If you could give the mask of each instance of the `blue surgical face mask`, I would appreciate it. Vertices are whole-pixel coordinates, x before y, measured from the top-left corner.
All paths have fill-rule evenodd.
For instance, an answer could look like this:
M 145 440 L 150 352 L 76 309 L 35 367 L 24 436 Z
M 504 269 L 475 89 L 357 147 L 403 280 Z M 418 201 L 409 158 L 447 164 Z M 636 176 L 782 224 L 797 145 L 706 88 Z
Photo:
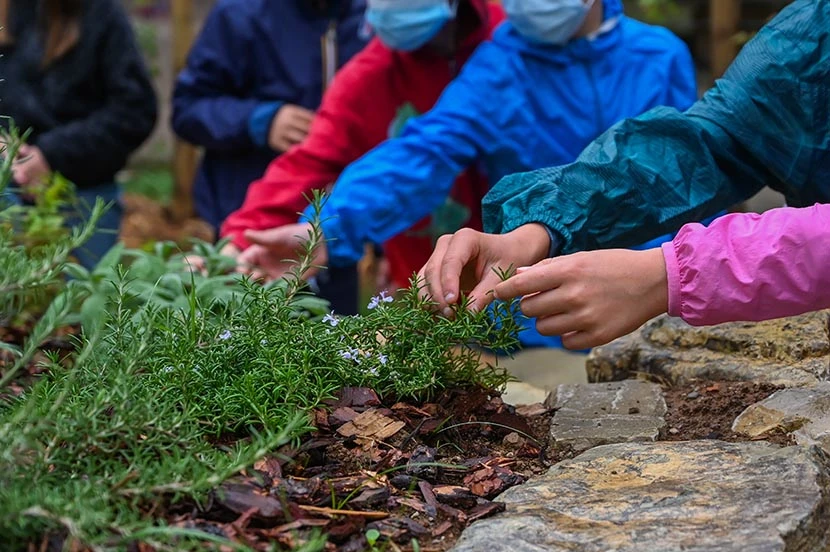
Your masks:
M 366 20 L 371 25 L 379 39 L 392 50 L 414 51 L 428 43 L 455 16 L 458 0 L 451 1 L 445 0 L 369 0 L 366 12 Z
M 518 32 L 527 38 L 536 42 L 548 44 L 562 45 L 566 43 L 577 33 L 584 22 L 593 4 L 593 0 L 586 2 L 582 0 L 503 0 L 503 5 L 508 19 Z

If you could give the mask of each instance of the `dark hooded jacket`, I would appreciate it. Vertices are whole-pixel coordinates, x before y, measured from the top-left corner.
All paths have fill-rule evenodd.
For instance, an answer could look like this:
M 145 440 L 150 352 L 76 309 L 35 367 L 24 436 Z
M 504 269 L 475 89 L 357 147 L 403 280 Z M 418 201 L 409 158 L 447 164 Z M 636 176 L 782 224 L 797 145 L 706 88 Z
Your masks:
M 11 118 L 19 128 L 32 130 L 28 142 L 39 147 L 53 170 L 62 174 L 81 188 L 114 182 L 115 173 L 124 167 L 129 156 L 152 133 L 157 113 L 156 97 L 144 62 L 137 46 L 128 17 L 118 0 L 84 0 L 79 43 L 63 56 L 44 67 L 44 26 L 42 22 L 42 2 L 33 0 L 12 0 L 9 27 L 14 40 L 0 49 L 0 114 Z M 8 128 L 9 120 L 3 119 L 2 124 Z
M 187 66 L 178 78 L 173 99 L 172 125 L 175 132 L 189 142 L 206 148 L 194 187 L 194 198 L 197 214 L 216 227 L 232 212 L 241 206 L 250 183 L 261 177 L 267 166 L 278 154 L 267 145 L 270 124 L 280 107 L 286 103 L 298 105 L 310 110 L 318 110 L 328 72 L 340 67 L 365 46 L 371 34 L 363 19 L 365 0 L 340 0 L 332 3 L 329 14 L 312 9 L 310 0 L 220 0 L 211 13 L 189 56 Z

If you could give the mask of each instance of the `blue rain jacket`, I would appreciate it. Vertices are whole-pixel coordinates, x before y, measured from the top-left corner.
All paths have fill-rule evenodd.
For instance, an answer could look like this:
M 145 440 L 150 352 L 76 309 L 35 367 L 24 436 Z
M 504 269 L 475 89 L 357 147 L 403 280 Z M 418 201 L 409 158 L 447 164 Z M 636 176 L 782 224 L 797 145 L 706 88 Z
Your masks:
M 508 232 L 528 222 L 544 223 L 562 237 L 562 253 L 613 247 L 626 247 L 701 219 L 748 198 L 767 185 L 785 194 L 789 206 L 803 207 L 816 203 L 830 203 L 830 0 L 797 0 L 787 7 L 749 42 L 725 75 L 705 97 L 685 113 L 663 107 L 617 125 L 591 144 L 574 164 L 507 177 L 496 185 L 484 201 L 486 229 L 490 232 Z
M 202 31 L 190 53 L 186 67 L 177 79 L 173 100 L 172 127 L 181 138 L 205 148 L 203 160 L 194 184 L 194 200 L 197 214 L 216 227 L 243 203 L 248 185 L 262 175 L 277 153 L 267 146 L 267 137 L 272 119 L 283 103 L 295 104 L 315 111 L 321 102 L 325 67 L 323 40 L 332 22 L 336 26 L 336 67 L 340 67 L 365 46 L 371 34 L 364 22 L 365 0 L 340 0 L 329 15 L 315 13 L 307 0 L 220 0 L 209 16 Z
M 624 17 L 620 0 L 605 1 L 605 21 L 619 18 L 617 26 L 593 39 L 581 38 L 562 46 L 535 44 L 520 36 L 508 21 L 496 30 L 493 40 L 480 46 L 430 112 L 409 122 L 399 138 L 387 141 L 350 166 L 339 179 L 321 213 L 323 234 L 334 241 L 328 243 L 330 264 L 335 266 L 352 264 L 361 257 L 365 242 L 382 243 L 444 205 L 457 173 L 476 163 L 493 183 L 509 174 L 572 162 L 585 146 L 616 122 L 664 104 L 686 110 L 697 98 L 694 68 L 687 46 L 666 29 L 650 26 Z M 530 332 L 521 335 L 526 345 L 534 345 L 525 339 Z

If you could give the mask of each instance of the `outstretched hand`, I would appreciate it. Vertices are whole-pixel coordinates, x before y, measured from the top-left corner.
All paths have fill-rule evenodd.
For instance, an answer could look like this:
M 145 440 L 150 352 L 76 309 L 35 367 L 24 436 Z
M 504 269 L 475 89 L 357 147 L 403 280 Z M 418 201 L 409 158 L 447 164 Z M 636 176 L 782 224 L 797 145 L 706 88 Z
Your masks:
M 256 279 L 275 280 L 284 276 L 295 266 L 299 255 L 310 237 L 312 225 L 307 223 L 302 223 L 278 227 L 266 230 L 249 230 L 245 232 L 244 236 L 252 245 L 238 256 L 238 263 L 242 272 L 247 273 Z M 320 243 L 315 249 L 312 262 L 314 267 L 303 275 L 311 278 L 317 271 L 317 267 L 324 266 L 327 262 L 327 251 L 324 243 Z
M 537 318 L 536 328 L 542 335 L 560 335 L 565 346 L 570 349 L 586 349 L 605 344 L 635 330 L 649 320 L 668 311 L 668 288 L 666 268 L 662 252 L 659 248 L 646 251 L 614 250 L 588 252 L 544 260 L 533 266 L 518 268 L 517 274 L 495 287 L 495 297 L 504 300 L 522 296 L 521 309 L 525 316 Z
M 437 303 L 439 311 L 449 318 L 453 312 L 451 306 L 459 302 L 461 293 L 467 293 L 470 299 L 469 308 L 480 311 L 493 300 L 491 292 L 501 280 L 498 272 L 508 270 L 513 267 L 530 265 L 546 257 L 550 247 L 550 238 L 545 228 L 539 224 L 529 224 L 503 235 L 486 234 L 469 229 L 463 229 L 454 234 L 442 236 L 438 241 L 432 255 L 418 275 L 425 284 L 424 293 Z

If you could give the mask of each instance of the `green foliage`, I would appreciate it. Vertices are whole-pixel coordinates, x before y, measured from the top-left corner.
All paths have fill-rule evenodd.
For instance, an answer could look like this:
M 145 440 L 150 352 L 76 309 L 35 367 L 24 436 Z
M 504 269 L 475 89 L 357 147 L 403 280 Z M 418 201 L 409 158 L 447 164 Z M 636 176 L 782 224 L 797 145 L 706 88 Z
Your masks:
M 38 286 L 64 286 L 37 323 L 24 347 L 14 350 L 16 363 L 0 377 L 0 531 L 8 548 L 18 550 L 48 534 L 64 536 L 73 543 L 99 550 L 125 550 L 134 541 L 146 541 L 161 550 L 204 550 L 230 544 L 221 537 L 167 525 L 158 518 L 168 504 L 184 501 L 199 503 L 224 480 L 310 429 L 309 411 L 347 385 L 366 385 L 389 397 L 428 397 L 445 387 L 478 385 L 495 388 L 505 384 L 508 375 L 494 367 L 480 368 L 478 348 L 511 349 L 516 343 L 517 327 L 510 314 L 514 304 L 496 305 L 496 317 L 459 308 L 454 320 L 434 317 L 416 283 L 396 300 L 384 295 L 373 298 L 365 316 L 345 317 L 323 316 L 322 303 L 305 292 L 302 276 L 311 268 L 311 253 L 323 237 L 316 225 L 294 271 L 288 278 L 264 288 L 229 273 L 232 262 L 219 254 L 220 245 L 197 244 L 195 252 L 204 259 L 205 271 L 191 272 L 183 255 L 170 244 L 158 244 L 153 251 L 112 250 L 92 272 L 65 262 L 68 252 L 92 232 L 89 227 L 71 232 L 65 242 L 28 249 L 14 244 L 11 229 L 0 246 L 0 263 L 15 256 L 21 263 L 20 279 L 5 283 L 13 295 L 12 282 L 28 293 Z M 72 359 L 49 358 L 46 375 L 19 398 L 5 392 L 16 373 L 30 365 L 42 341 L 74 316 L 83 320 L 83 331 Z M 306 543 L 307 550 L 320 550 L 325 538 L 317 535 Z M 233 447 L 216 446 L 216 442 L 234 442 Z M 63 270 L 72 280 L 60 278 Z
M 125 265 L 129 267 L 129 308 L 138 315 L 146 308 L 173 308 L 183 310 L 189 309 L 192 294 L 200 304 L 215 307 L 228 304 L 232 299 L 237 299 L 244 293 L 241 275 L 231 272 L 235 265 L 234 260 L 221 254 L 222 242 L 215 245 L 197 241 L 191 253 L 185 254 L 173 242 L 157 242 L 150 250 L 126 249 L 120 244 L 111 249 L 91 271 L 70 262 L 63 268 L 72 281 L 66 292 L 78 293 L 84 300 L 80 311 L 72 322 L 80 322 L 86 330 L 91 330 L 104 319 L 108 303 L 114 299 L 117 289 L 112 283 L 118 281 Z M 197 256 L 203 267 L 197 270 L 192 264 Z M 321 301 L 316 310 L 321 311 L 325 306 Z
M 156 355 L 168 337 L 162 322 L 176 315 L 174 311 L 146 311 L 137 319 L 123 300 L 129 296 L 128 281 L 122 280 L 105 327 L 95 335 L 83 340 L 73 367 L 67 368 L 53 358 L 48 367 L 50 374 L 26 395 L 7 404 L 0 419 L 0 532 L 13 550 L 23 546 L 35 536 L 54 532 L 66 534 L 82 543 L 105 549 L 121 549 L 138 534 L 154 528 L 160 531 L 165 528 L 145 515 L 147 505 L 188 496 L 197 500 L 228 477 L 298 435 L 306 423 L 300 411 L 286 412 L 279 431 L 260 430 L 227 449 L 213 446 L 206 437 L 210 431 L 199 411 L 178 397 L 176 387 L 158 375 L 161 371 Z M 208 535 L 190 535 L 174 541 L 162 538 L 163 549 L 201 549 Z
M 30 310 L 42 310 L 42 306 L 62 284 L 62 270 L 73 250 L 82 246 L 91 236 L 96 223 L 105 210 L 105 205 L 100 202 L 93 207 L 90 219 L 86 225 L 69 230 L 64 228 L 63 210 L 73 201 L 72 185 L 59 175 L 54 175 L 47 186 L 34 190 L 35 205 L 17 205 L 9 201 L 12 165 L 26 134 L 21 135 L 12 123 L 8 132 L 0 130 L 0 140 L 3 144 L 0 171 L 0 324 Z

